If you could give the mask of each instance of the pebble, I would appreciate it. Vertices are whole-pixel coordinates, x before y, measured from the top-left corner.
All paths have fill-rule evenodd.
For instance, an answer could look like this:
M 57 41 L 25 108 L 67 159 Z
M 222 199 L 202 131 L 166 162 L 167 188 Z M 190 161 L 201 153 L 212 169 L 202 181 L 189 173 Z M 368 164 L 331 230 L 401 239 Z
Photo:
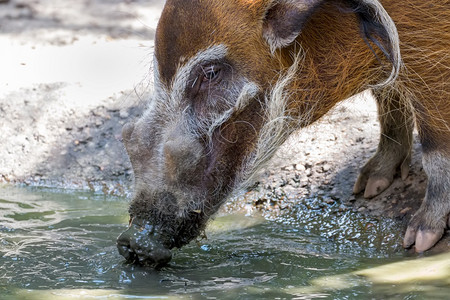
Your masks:
M 295 167 L 296 170 L 301 172 L 305 172 L 306 169 L 304 165 L 302 164 L 296 164 Z
M 363 207 L 359 207 L 357 211 L 361 213 L 366 211 L 368 209 L 366 207 L 362 206 Z
M 325 200 L 325 203 L 330 205 L 335 203 L 335 200 L 334 200 L 330 198 L 329 198 Z
M 345 205 L 341 204 L 339 207 L 339 211 L 342 212 L 349 210 L 348 209 Z
M 400 215 L 401 213 L 402 215 L 407 213 L 408 212 L 412 209 L 411 207 L 407 207 L 403 209 L 400 211 Z
M 127 110 L 120 110 L 119 116 L 121 117 L 119 118 L 126 119 L 129 117 L 129 114 Z
M 324 172 L 328 172 L 331 168 L 332 167 L 328 164 L 326 164 L 322 166 L 323 173 Z

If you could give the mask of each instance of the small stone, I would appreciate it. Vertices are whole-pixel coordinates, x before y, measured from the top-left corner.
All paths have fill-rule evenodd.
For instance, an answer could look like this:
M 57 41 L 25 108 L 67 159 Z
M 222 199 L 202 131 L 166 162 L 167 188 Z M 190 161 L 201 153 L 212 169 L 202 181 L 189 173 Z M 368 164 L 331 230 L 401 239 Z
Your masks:
M 403 209 L 400 211 L 400 214 L 404 215 L 405 214 L 411 210 L 413 208 L 409 207 L 407 207 Z
M 129 117 L 129 114 L 127 110 L 120 110 L 119 116 L 121 117 L 119 118 L 126 119 Z
M 300 172 L 304 172 L 306 169 L 304 165 L 302 164 L 296 164 L 295 167 L 296 170 Z
M 332 198 L 327 198 L 325 201 L 326 204 L 330 205 L 335 203 L 335 200 L 331 199 Z
M 288 171 L 290 172 L 294 170 L 294 169 L 293 165 L 287 165 L 289 166 L 285 166 L 280 169 L 284 171 Z
M 348 210 L 348 209 L 345 205 L 341 204 L 339 207 L 339 212 L 343 212 Z
M 323 173 L 324 172 L 328 172 L 331 168 L 332 167 L 328 164 L 326 164 L 322 166 Z
M 307 169 L 305 170 L 305 174 L 308 178 L 309 177 L 311 176 L 311 169 Z

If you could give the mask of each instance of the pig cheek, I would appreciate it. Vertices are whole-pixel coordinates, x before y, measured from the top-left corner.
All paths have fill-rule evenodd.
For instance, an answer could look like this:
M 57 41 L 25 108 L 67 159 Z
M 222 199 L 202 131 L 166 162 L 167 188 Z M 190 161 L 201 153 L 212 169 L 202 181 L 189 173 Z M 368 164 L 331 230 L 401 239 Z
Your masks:
M 147 173 L 149 172 L 157 166 L 155 166 L 156 144 L 157 140 L 156 139 L 157 134 L 141 128 L 137 124 L 134 128 L 132 134 L 128 128 L 124 128 L 124 142 L 125 148 L 127 152 L 134 172 L 135 178 L 139 178 L 146 177 Z
M 125 124 L 122 129 L 122 139 L 125 144 L 127 144 L 130 140 L 135 127 L 135 123 L 131 121 Z

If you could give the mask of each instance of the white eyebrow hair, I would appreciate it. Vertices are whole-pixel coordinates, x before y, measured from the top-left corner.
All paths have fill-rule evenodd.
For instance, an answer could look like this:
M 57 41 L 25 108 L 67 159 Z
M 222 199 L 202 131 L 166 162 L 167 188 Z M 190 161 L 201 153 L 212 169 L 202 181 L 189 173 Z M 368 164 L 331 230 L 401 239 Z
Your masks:
M 218 60 L 222 59 L 226 56 L 228 48 L 223 44 L 219 44 L 210 47 L 204 50 L 198 52 L 186 63 L 178 68 L 171 87 L 173 99 L 181 99 L 188 80 L 193 68 L 202 62 Z

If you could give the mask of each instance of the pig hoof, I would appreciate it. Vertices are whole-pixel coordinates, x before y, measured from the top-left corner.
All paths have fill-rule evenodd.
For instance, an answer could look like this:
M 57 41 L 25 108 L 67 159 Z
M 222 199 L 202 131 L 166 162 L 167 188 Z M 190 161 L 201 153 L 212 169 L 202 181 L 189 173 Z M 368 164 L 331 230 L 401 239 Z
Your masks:
M 370 177 L 370 178 L 363 174 L 360 174 L 353 188 L 353 193 L 358 194 L 364 191 L 364 198 L 368 198 L 367 199 L 375 197 L 389 187 L 393 180 L 383 177 Z
M 364 194 L 364 198 L 368 199 L 374 197 L 382 192 L 390 186 L 391 182 L 386 178 L 369 178 L 366 185 Z
M 378 151 L 364 166 L 361 170 L 353 189 L 353 194 L 358 194 L 364 191 L 364 198 L 372 198 L 378 195 L 388 188 L 394 180 L 394 177 L 399 169 L 401 177 L 404 181 L 408 177 L 411 159 L 408 148 L 397 149 L 395 148 L 389 147 L 383 151 Z
M 441 238 L 444 232 L 444 229 L 438 230 L 415 230 L 414 228 L 408 227 L 407 231 L 404 238 L 403 245 L 404 248 L 409 248 L 415 244 L 415 253 L 421 253 L 429 249 L 435 245 Z
M 410 248 L 415 245 L 415 253 L 421 253 L 431 248 L 440 240 L 444 233 L 445 227 L 450 221 L 438 223 L 440 226 L 432 226 L 434 227 L 423 225 L 428 223 L 424 221 L 420 221 L 426 219 L 424 216 L 425 214 L 418 211 L 415 215 L 411 220 L 409 225 L 406 231 L 405 236 L 403 240 L 403 248 Z

